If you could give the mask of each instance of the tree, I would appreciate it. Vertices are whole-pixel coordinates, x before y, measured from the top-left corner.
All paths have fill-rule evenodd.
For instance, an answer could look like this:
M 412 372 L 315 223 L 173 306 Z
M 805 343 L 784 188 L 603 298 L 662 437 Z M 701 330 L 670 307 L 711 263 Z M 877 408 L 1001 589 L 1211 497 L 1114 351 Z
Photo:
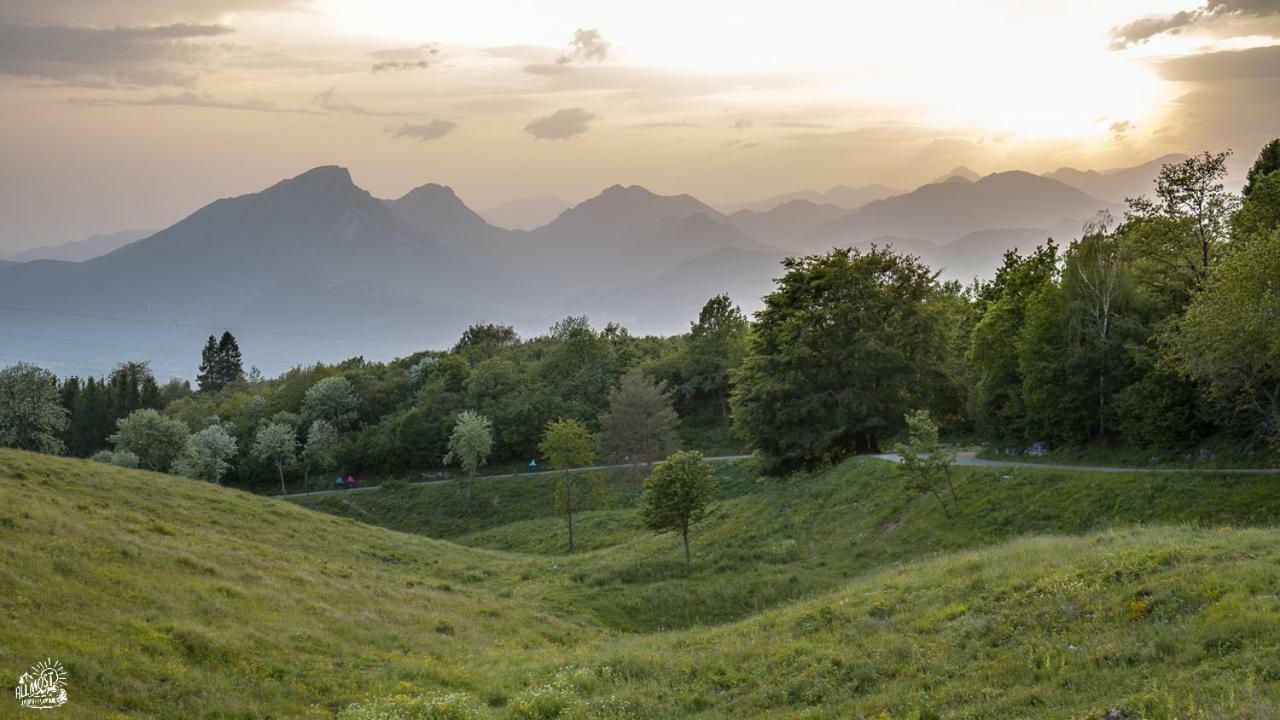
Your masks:
M 1280 170 L 1280 139 L 1274 139 L 1263 148 L 1248 172 L 1243 190 L 1244 198 L 1251 196 L 1257 186 L 1258 181 L 1264 177 Z
M 642 462 L 650 465 L 656 460 L 678 449 L 679 445 L 678 429 L 679 419 L 672 405 L 672 400 L 665 383 L 652 381 L 636 369 L 622 377 L 620 385 L 609 393 L 609 410 L 601 419 L 602 448 L 606 456 L 620 462 Z
M 953 454 L 941 446 L 938 439 L 938 429 L 927 410 L 919 410 L 907 414 L 905 418 L 908 434 L 908 442 L 895 445 L 895 451 L 902 459 L 896 470 L 907 478 L 908 489 L 916 493 L 929 492 L 939 501 L 945 516 L 950 517 L 950 511 L 939 490 L 944 481 L 954 503 L 957 499 L 951 475 L 951 465 L 954 460 Z
M 930 298 L 939 291 L 934 274 L 916 258 L 874 247 L 866 252 L 841 247 L 828 254 L 784 261 L 786 272 L 775 291 L 767 296 L 748 340 L 748 354 L 737 375 L 732 403 L 735 428 L 764 456 L 766 472 L 783 473 L 832 462 L 850 453 L 877 450 L 880 438 L 897 430 L 904 408 L 927 401 L 939 349 L 947 345 L 939 313 L 929 311 Z
M 359 397 L 349 380 L 341 376 L 330 376 L 317 381 L 306 391 L 302 405 L 302 416 L 307 420 L 323 419 L 339 430 L 349 429 L 358 418 Z
M 273 422 L 261 428 L 257 433 L 252 451 L 254 456 L 263 461 L 269 462 L 276 467 L 281 486 L 281 496 L 287 495 L 284 472 L 286 467 L 296 460 L 297 438 L 293 427 L 284 423 Z
M 478 470 L 486 461 L 492 450 L 493 442 L 492 425 L 488 418 L 473 411 L 467 410 L 459 413 L 448 442 L 448 451 L 442 460 L 446 464 L 457 463 L 470 477 L 474 477 Z
M 217 342 L 215 335 L 210 334 L 202 350 L 201 359 L 197 376 L 197 383 L 201 392 L 210 393 L 216 392 L 221 388 L 219 359 Z
M 312 470 L 323 470 L 333 466 L 336 459 L 339 441 L 338 431 L 328 422 L 322 419 L 317 419 L 312 422 L 308 429 L 304 445 L 301 453 L 304 465 L 304 488 L 309 488 L 309 477 Z
M 1125 222 L 1119 231 L 1125 246 L 1126 257 L 1132 261 L 1138 283 L 1149 293 L 1164 300 L 1172 312 L 1184 306 L 1194 290 L 1202 285 L 1221 256 L 1228 236 L 1229 220 L 1238 200 L 1224 188 L 1229 152 L 1213 154 L 1206 152 L 1198 156 L 1163 166 L 1157 179 L 1155 199 L 1143 197 L 1130 200 Z
M 57 378 L 50 372 L 32 364 L 21 362 L 0 370 L 0 445 L 49 454 L 61 454 L 66 448 L 59 436 L 68 426 L 68 410 L 61 405 Z
M 1252 415 L 1258 435 L 1275 443 L 1280 437 L 1280 228 L 1268 236 L 1228 256 L 1214 273 L 1202 291 L 1198 292 L 1172 334 L 1170 360 L 1186 376 L 1206 384 L 1209 392 Z
M 229 330 L 224 332 L 219 340 L 217 348 L 217 357 L 218 377 L 221 387 L 244 379 L 244 373 L 241 353 L 236 339 Z
M 230 467 L 230 460 L 236 456 L 237 445 L 235 438 L 220 424 L 213 424 L 189 436 L 187 451 L 174 462 L 174 470 L 176 474 L 221 485 L 221 480 Z
M 676 452 L 655 469 L 645 481 L 640 510 L 646 527 L 657 532 L 673 531 L 680 532 L 683 540 L 686 564 L 691 565 L 689 538 L 690 527 L 705 518 L 714 490 L 714 481 L 710 467 L 698 451 Z
M 730 371 L 740 365 L 746 353 L 747 320 L 738 307 L 734 305 L 726 293 L 709 298 L 701 310 L 697 321 L 692 323 L 688 339 L 684 372 L 685 382 L 681 390 L 689 401 L 712 403 L 723 416 L 729 415 Z
M 127 451 L 136 455 L 141 468 L 158 472 L 167 472 L 175 460 L 180 457 L 187 446 L 188 436 L 187 426 L 180 421 L 165 416 L 153 409 L 148 408 L 135 411 L 117 421 L 117 430 L 109 439 L 118 451 Z
M 574 538 L 573 515 L 581 497 L 582 491 L 572 470 L 586 466 L 594 461 L 594 440 L 586 425 L 576 419 L 564 419 L 548 423 L 539 449 L 552 468 L 560 471 L 556 484 L 555 496 L 557 509 L 566 514 L 569 552 L 574 551 Z
M 476 361 L 491 357 L 504 348 L 514 345 L 519 342 L 519 337 L 512 326 L 487 323 L 475 323 L 467 328 L 453 348 L 453 352 L 468 356 Z

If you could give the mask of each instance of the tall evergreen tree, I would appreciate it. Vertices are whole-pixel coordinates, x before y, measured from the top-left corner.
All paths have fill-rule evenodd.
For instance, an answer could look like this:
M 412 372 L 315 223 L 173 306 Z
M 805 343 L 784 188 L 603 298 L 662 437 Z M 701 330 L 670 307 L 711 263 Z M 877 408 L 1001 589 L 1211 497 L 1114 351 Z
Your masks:
M 241 352 L 234 336 L 228 331 L 224 331 L 217 345 L 219 380 L 222 386 L 242 380 L 244 375 Z
M 219 361 L 217 341 L 214 336 L 210 334 L 202 350 L 202 357 L 197 376 L 197 382 L 201 392 L 216 392 L 220 387 L 218 380 Z

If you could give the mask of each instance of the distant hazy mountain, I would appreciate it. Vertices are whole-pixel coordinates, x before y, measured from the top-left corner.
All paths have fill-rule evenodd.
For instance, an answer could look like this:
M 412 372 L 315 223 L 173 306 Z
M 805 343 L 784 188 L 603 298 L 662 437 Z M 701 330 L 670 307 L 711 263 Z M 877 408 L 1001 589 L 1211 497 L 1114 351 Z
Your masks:
M 854 244 L 885 235 L 893 235 L 939 244 L 980 231 L 997 229 L 1078 227 L 1102 209 L 1119 210 L 1114 206 L 1055 180 L 1019 171 L 992 174 L 975 182 L 959 181 L 930 184 L 908 193 L 872 203 L 842 218 L 820 225 L 810 233 L 805 245 L 809 250 L 833 245 Z
M 679 263 L 726 247 L 754 251 L 773 250 L 766 245 L 745 235 L 719 212 L 689 195 L 661 196 L 638 186 L 623 187 L 616 185 L 564 212 L 553 222 L 526 234 L 522 243 L 526 267 L 555 284 L 542 283 L 548 293 L 569 289 L 581 291 L 621 286 L 645 280 Z
M 25 262 L 35 260 L 56 260 L 74 262 L 81 262 L 95 258 L 150 235 L 156 231 L 148 229 L 134 229 L 104 234 L 95 234 L 82 240 L 69 242 L 59 245 L 33 248 L 9 257 L 8 261 Z
M 877 184 L 855 187 L 836 185 L 824 192 L 810 189 L 774 196 L 751 202 L 723 205 L 724 212 L 734 213 L 744 210 L 760 212 L 768 211 L 780 205 L 800 200 L 817 205 L 832 205 L 850 211 L 861 207 L 870 202 L 899 194 L 903 191 Z
M 459 199 L 451 188 L 436 184 L 426 184 L 412 190 L 400 198 L 386 203 L 395 216 L 410 226 L 427 234 L 460 253 L 487 256 L 502 252 L 512 242 L 512 234 L 508 231 L 491 225 Z
M 942 183 L 959 180 L 974 182 L 980 179 L 980 175 L 971 169 L 963 166 L 955 168 L 931 181 L 931 184 Z
M 804 199 L 794 199 L 778 205 L 767 211 L 741 210 L 729 216 L 729 221 L 747 236 L 778 247 L 797 247 L 811 230 L 819 225 L 844 217 L 851 211 L 831 204 L 818 204 Z
M 1154 194 L 1154 182 L 1162 166 L 1166 164 L 1179 162 L 1186 159 L 1187 155 L 1171 154 L 1134 167 L 1114 169 L 1100 172 L 1091 170 L 1085 171 L 1063 167 L 1044 176 L 1064 183 L 1096 197 L 1115 203 L 1122 203 L 1128 198 Z
M 762 297 L 772 290 L 774 278 L 781 277 L 783 253 L 724 248 L 708 254 L 687 260 L 644 282 L 614 289 L 584 293 L 571 298 L 563 306 L 564 313 L 589 314 L 594 320 L 619 322 L 638 334 L 669 334 L 686 332 L 704 303 L 715 294 L 726 293 L 747 313 L 763 308 Z
M 522 198 L 507 201 L 480 213 L 490 224 L 501 228 L 519 230 L 531 230 L 551 222 L 562 212 L 570 207 L 572 203 L 556 198 Z
M 228 327 L 253 333 L 241 341 L 249 364 L 271 356 L 276 365 L 368 354 L 382 356 L 449 341 L 480 313 L 468 301 L 501 298 L 476 286 L 478 271 L 441 242 L 399 220 L 384 204 L 353 184 L 344 168 L 322 166 L 258 193 L 216 201 L 171 227 L 101 257 L 82 263 L 33 262 L 0 270 L 0 304 L 31 308 L 41 312 L 8 312 L 3 318 L 5 328 L 25 331 L 24 343 L 33 357 L 47 357 L 71 342 L 81 346 L 71 360 L 101 368 L 106 361 L 148 355 L 167 369 L 189 375 L 198 355 L 200 338 L 212 328 Z
M 1017 249 L 1023 254 L 1043 244 L 1051 237 L 1065 242 L 1071 238 L 1056 237 L 1051 230 L 1038 228 L 1013 228 L 978 231 L 933 248 L 924 249 L 922 253 L 929 264 L 940 271 L 944 280 L 956 279 L 966 283 L 977 277 L 989 279 L 994 271 L 1001 264 L 1005 250 Z

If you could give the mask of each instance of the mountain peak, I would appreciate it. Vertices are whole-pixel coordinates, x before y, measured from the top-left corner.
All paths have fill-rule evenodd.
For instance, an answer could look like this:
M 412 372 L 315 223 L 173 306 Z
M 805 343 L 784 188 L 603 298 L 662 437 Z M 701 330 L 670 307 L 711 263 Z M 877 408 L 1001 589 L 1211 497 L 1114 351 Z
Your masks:
M 328 165 L 314 168 L 292 178 L 279 182 L 265 192 L 278 191 L 285 191 L 304 194 L 325 195 L 337 192 L 359 191 L 359 188 L 355 185 L 347 168 L 335 165 Z

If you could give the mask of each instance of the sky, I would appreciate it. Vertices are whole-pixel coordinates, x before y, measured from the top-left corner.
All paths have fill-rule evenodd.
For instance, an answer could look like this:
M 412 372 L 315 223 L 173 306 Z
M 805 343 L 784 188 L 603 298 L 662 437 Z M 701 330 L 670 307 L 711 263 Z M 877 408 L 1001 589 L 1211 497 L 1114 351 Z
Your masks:
M 0 254 L 130 228 L 167 226 L 216 198 L 256 191 L 318 165 L 348 166 L 356 183 L 381 197 L 397 197 L 426 181 L 448 184 L 477 211 L 517 198 L 556 197 L 575 203 L 613 184 L 641 184 L 659 193 L 691 193 L 708 202 L 746 201 L 799 189 L 879 183 L 907 190 L 961 165 L 985 173 L 1011 169 L 1045 172 L 1064 166 L 1100 170 L 1137 164 L 1171 152 L 1234 149 L 1236 172 L 1280 129 L 1280 0 L 1032 0 L 726 1 L 473 0 L 450 4 L 405 0 L 0 0 Z

